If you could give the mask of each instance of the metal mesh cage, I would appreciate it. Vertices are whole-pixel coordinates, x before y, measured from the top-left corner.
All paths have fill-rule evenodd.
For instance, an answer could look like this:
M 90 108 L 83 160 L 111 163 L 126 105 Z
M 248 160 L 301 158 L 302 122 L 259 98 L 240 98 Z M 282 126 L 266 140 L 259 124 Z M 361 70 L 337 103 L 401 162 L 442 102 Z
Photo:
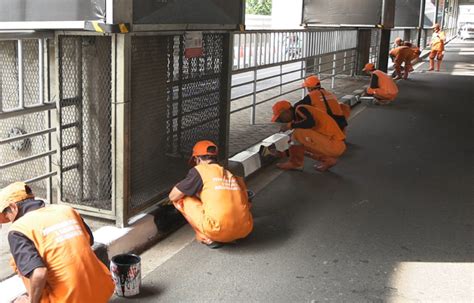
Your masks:
M 111 197 L 111 77 L 111 38 L 106 36 L 59 36 L 59 47 L 60 119 L 60 187 L 61 201 L 100 210 L 112 210 Z
M 185 176 L 188 169 L 187 163 L 193 146 L 197 141 L 205 139 L 212 140 L 221 145 L 225 139 L 222 131 L 224 123 L 227 87 L 222 85 L 228 74 L 224 71 L 225 61 L 225 43 L 223 34 L 204 34 L 203 39 L 204 56 L 196 58 L 186 58 L 184 54 L 184 37 L 180 35 L 170 36 L 133 36 L 132 41 L 132 81 L 131 124 L 131 200 L 129 206 L 130 213 L 134 213 L 147 206 L 155 199 L 163 197 L 176 182 Z
M 18 52 L 18 40 L 0 41 L 0 108 L 5 111 L 19 108 L 19 75 Z M 38 72 L 38 40 L 23 40 L 23 96 L 25 105 L 31 105 L 38 104 L 39 77 Z M 45 129 L 47 121 L 45 112 L 39 112 L 0 120 L 0 139 L 8 138 L 39 131 Z M 42 153 L 47 151 L 47 134 L 0 145 L 0 163 L 4 164 L 24 158 Z M 28 180 L 47 173 L 47 163 L 45 158 L 40 158 L 0 170 L 0 187 L 4 187 L 10 183 L 21 180 Z M 38 181 L 30 185 L 36 195 L 42 198 L 46 198 L 46 181 Z

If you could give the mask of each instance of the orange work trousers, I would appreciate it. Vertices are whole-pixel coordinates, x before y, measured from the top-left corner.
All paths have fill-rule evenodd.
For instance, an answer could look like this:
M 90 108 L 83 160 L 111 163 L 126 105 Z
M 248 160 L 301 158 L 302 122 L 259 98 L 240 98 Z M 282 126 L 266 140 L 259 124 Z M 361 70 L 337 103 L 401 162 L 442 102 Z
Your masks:
M 318 160 L 322 158 L 328 157 L 337 158 L 341 156 L 344 152 L 346 148 L 345 143 L 341 140 L 336 140 L 322 134 L 312 129 L 295 129 L 292 136 L 292 139 L 304 145 L 306 151 L 310 153 L 314 159 Z
M 201 242 L 205 241 L 210 240 L 205 234 L 203 229 L 204 217 L 204 211 L 202 201 L 195 197 L 188 197 L 188 196 L 178 201 L 173 203 L 174 205 L 182 214 L 194 230 L 196 234 L 196 239 Z

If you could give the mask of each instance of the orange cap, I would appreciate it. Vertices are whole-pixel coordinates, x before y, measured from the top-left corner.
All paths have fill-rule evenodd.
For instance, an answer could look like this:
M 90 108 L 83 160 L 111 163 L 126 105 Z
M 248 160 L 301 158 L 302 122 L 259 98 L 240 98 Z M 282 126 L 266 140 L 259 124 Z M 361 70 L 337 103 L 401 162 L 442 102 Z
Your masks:
M 289 101 L 285 100 L 282 100 L 275 103 L 272 108 L 273 112 L 273 116 L 271 120 L 271 122 L 276 122 L 280 115 L 283 111 L 291 109 L 291 104 Z
M 302 87 L 311 88 L 316 87 L 320 85 L 320 80 L 317 76 L 313 75 L 308 77 L 307 77 L 302 84 Z
M 372 63 L 367 63 L 364 67 L 362 71 L 371 71 L 375 70 L 375 65 Z
M 439 23 L 434 23 L 436 24 L 433 24 L 432 28 L 435 29 L 440 29 L 441 27 Z
M 218 150 L 216 145 L 211 141 L 207 140 L 205 140 L 197 142 L 193 148 L 193 152 L 192 156 L 194 157 L 199 156 L 212 155 L 216 155 L 218 154 Z M 212 146 L 214 148 L 210 150 L 209 150 Z
M 8 207 L 12 203 L 17 203 L 29 198 L 33 198 L 34 196 L 28 186 L 23 182 L 15 182 L 2 189 L 0 192 L 0 213 Z

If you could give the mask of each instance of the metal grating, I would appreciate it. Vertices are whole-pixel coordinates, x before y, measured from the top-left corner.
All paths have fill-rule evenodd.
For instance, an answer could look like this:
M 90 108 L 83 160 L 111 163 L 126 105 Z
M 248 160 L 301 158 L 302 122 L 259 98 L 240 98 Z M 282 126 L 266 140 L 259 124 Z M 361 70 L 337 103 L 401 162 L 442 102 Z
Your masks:
M 224 120 L 223 113 L 225 108 L 227 87 L 222 84 L 227 75 L 224 71 L 225 61 L 224 34 L 204 34 L 203 39 L 204 57 L 186 59 L 184 55 L 184 37 L 180 35 L 170 36 L 132 36 L 132 75 L 131 130 L 131 200 L 129 206 L 130 213 L 134 213 L 146 207 L 155 200 L 164 197 L 175 183 L 185 176 L 188 169 L 187 163 L 193 146 L 197 141 L 205 139 L 212 140 L 219 144 L 225 143 L 222 132 Z
M 111 194 L 111 54 L 111 38 L 104 36 L 59 36 L 59 47 L 60 119 L 60 189 L 61 201 L 79 206 L 86 206 L 98 211 L 105 210 L 112 211 Z
M 18 49 L 18 40 L 0 41 L 0 110 L 10 110 L 18 108 L 19 102 Z M 38 103 L 38 90 L 39 84 L 38 67 L 38 40 L 23 40 L 23 64 L 24 68 L 23 85 L 25 105 L 33 105 Z M 0 163 L 4 164 L 39 154 L 48 151 L 47 134 L 0 145 Z M 34 132 L 44 130 L 47 124 L 47 113 L 39 112 L 11 118 L 0 119 L 0 138 L 4 139 Z M 28 180 L 44 174 L 48 171 L 45 157 L 19 164 L 0 170 L 0 188 L 18 180 Z M 42 198 L 46 198 L 46 180 L 30 184 L 35 194 Z

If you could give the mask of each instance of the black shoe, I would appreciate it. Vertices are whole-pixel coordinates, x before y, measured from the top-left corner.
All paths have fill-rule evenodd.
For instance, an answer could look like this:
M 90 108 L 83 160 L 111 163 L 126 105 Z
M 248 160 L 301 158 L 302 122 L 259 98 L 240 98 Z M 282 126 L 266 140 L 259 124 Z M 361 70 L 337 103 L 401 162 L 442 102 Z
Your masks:
M 217 249 L 225 245 L 224 244 L 224 243 L 214 241 L 208 244 L 204 243 L 208 248 L 213 249 Z

